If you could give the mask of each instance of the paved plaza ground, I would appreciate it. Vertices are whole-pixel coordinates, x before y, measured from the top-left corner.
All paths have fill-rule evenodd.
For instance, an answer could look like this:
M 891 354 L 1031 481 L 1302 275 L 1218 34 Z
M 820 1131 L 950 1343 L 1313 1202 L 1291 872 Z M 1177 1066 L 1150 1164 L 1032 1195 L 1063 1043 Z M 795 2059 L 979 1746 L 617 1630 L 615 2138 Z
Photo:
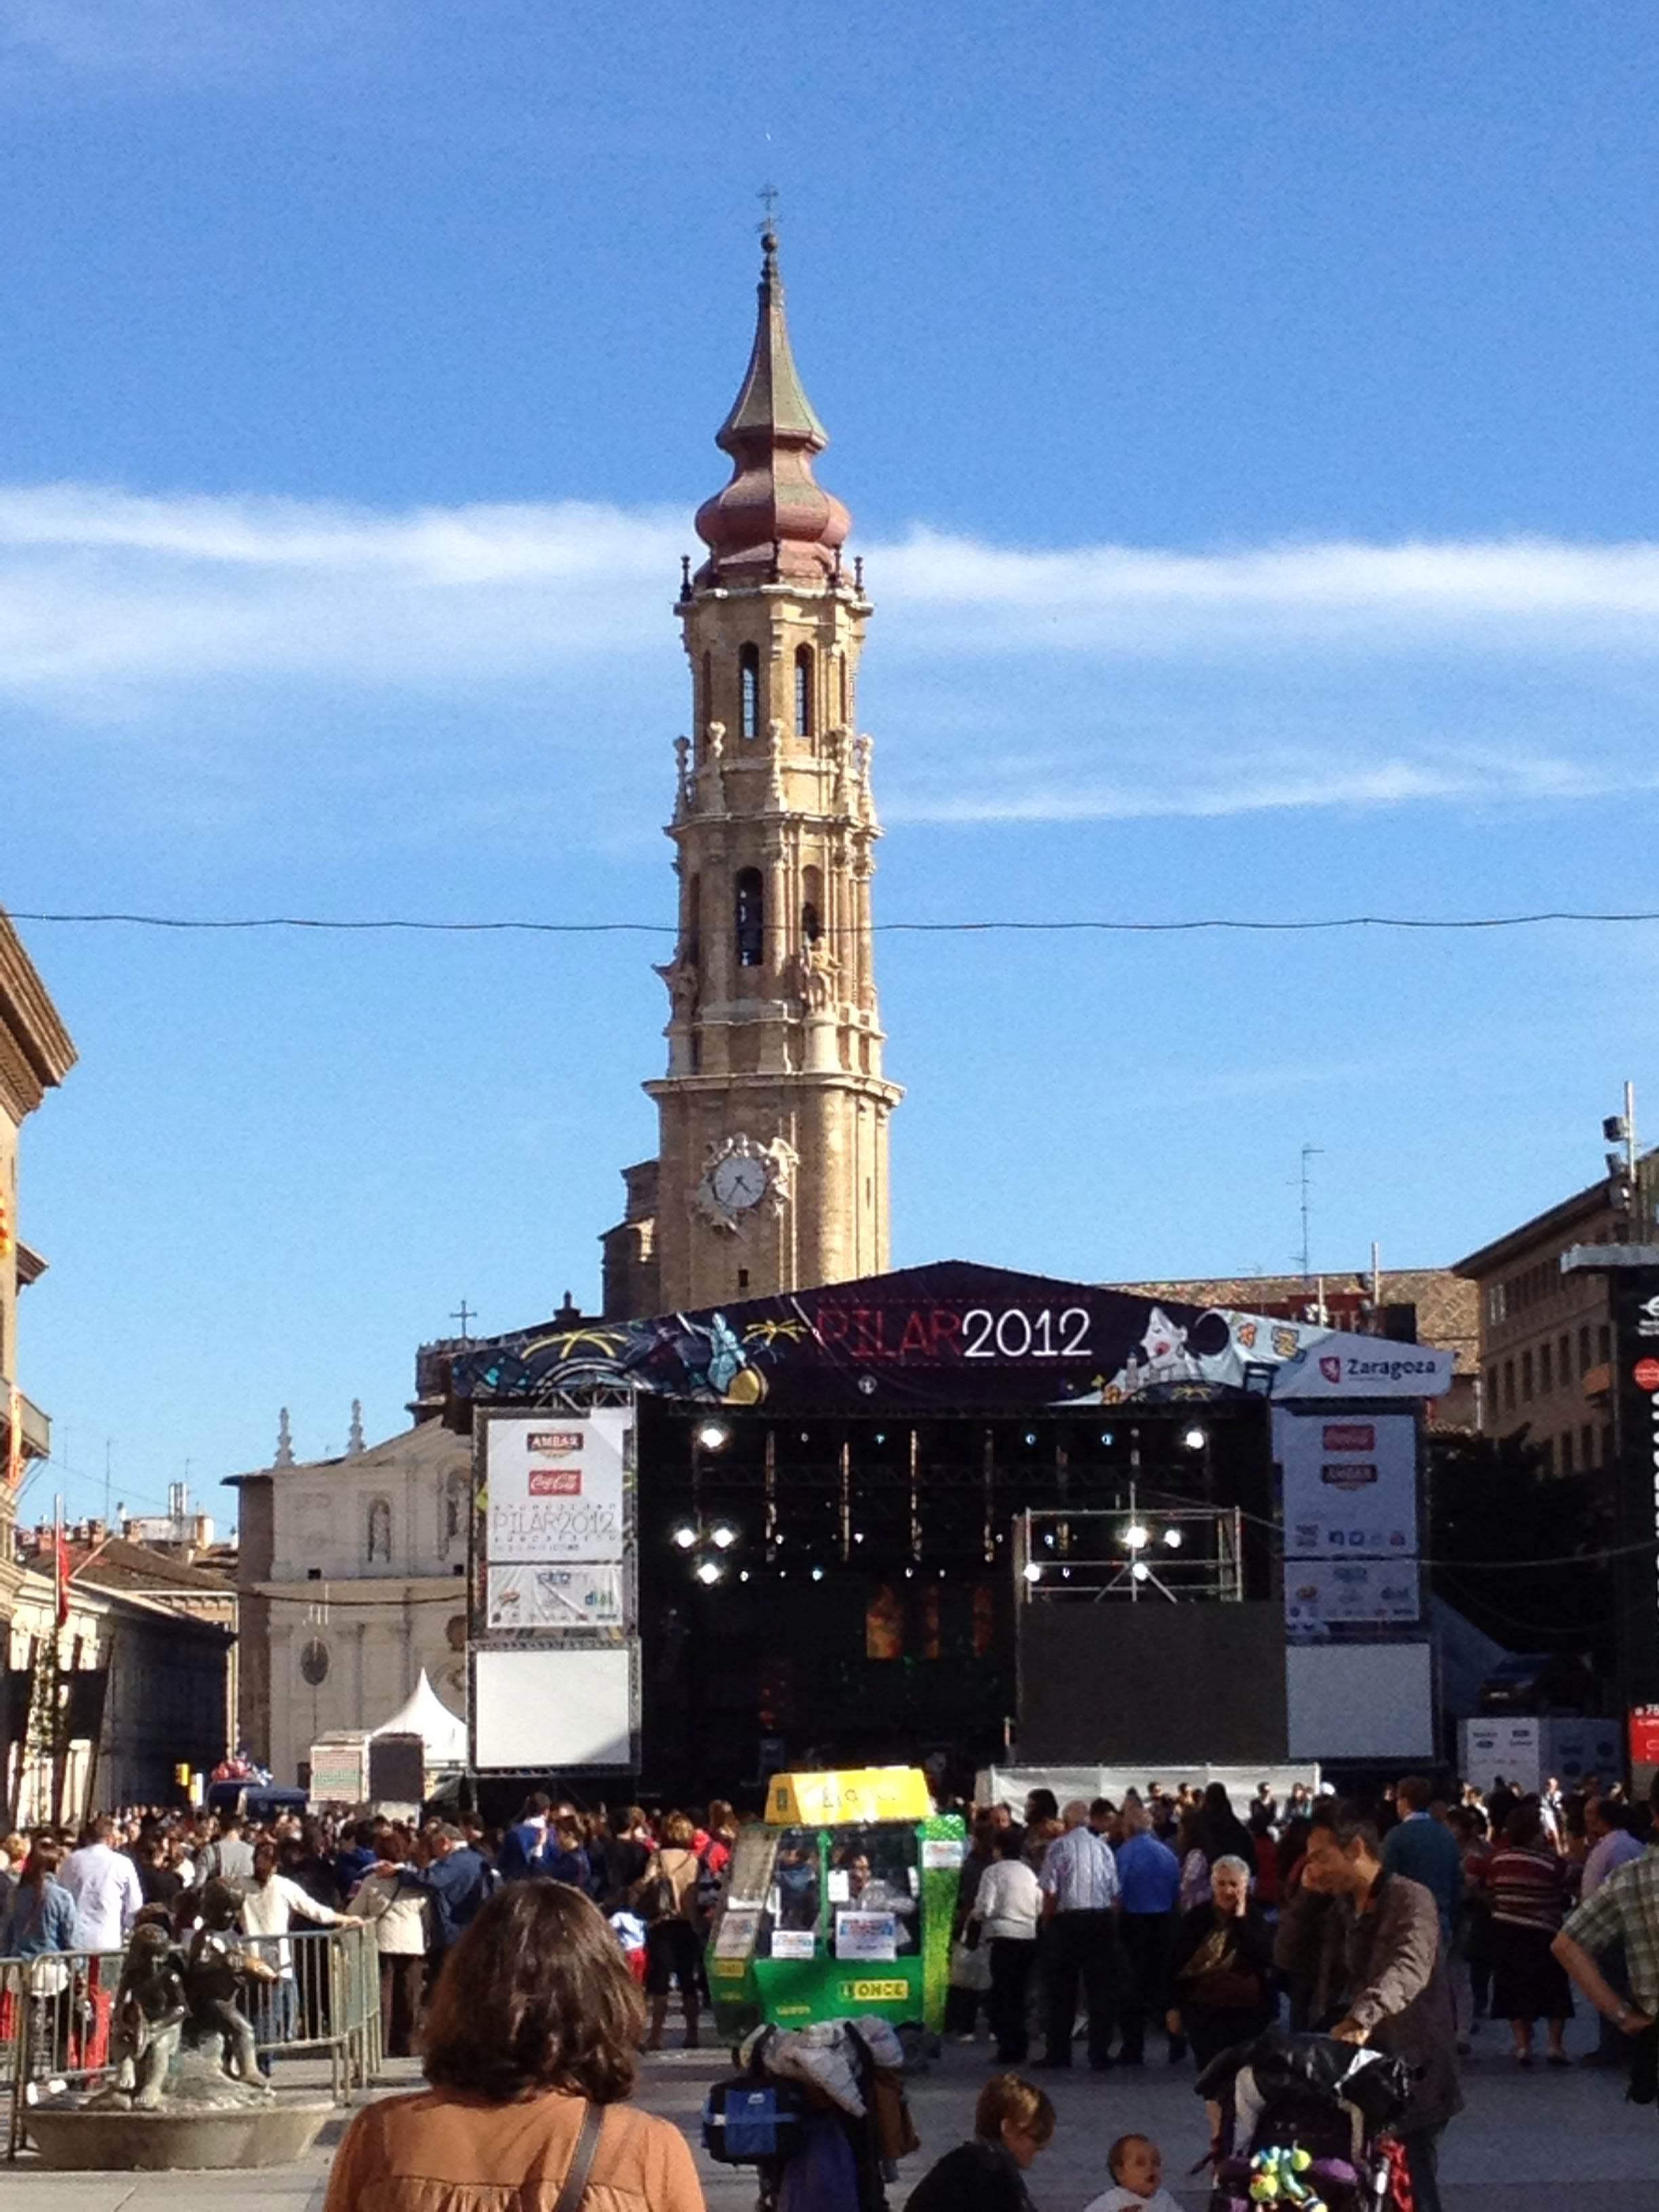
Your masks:
M 1596 2070 L 1517 2072 L 1505 2056 L 1507 2030 L 1487 2022 L 1465 2072 L 1468 2108 L 1445 2138 L 1443 2170 L 1447 2212 L 1510 2212 L 1588 2204 L 1598 2190 L 1622 2212 L 1659 2212 L 1659 2115 L 1626 2104 L 1620 2078 Z M 1113 2136 L 1132 2127 L 1153 2134 L 1164 2148 L 1167 2175 L 1185 2205 L 1201 2206 L 1205 2191 L 1181 2173 L 1203 2150 L 1204 2124 L 1189 2067 L 1171 2071 L 1159 2061 L 1138 2073 L 1048 2075 L 1060 2116 L 1056 2138 L 1030 2177 L 1038 2212 L 1078 2212 L 1105 2185 L 1104 2152 Z M 21 2212 L 319 2212 L 331 2147 L 346 2123 L 343 2115 L 303 2166 L 258 2175 L 52 2175 L 29 2157 L 0 2171 L 0 2208 Z M 967 2132 L 974 2097 L 988 2066 L 984 2045 L 949 2048 L 939 2065 L 913 2085 L 913 2103 L 924 2144 L 890 2195 L 895 2212 L 930 2162 Z M 669 2052 L 647 2062 L 640 2101 L 695 2134 L 705 2086 L 726 2069 L 720 2052 L 694 2053 Z M 755 2185 L 743 2171 L 713 2167 L 699 2155 L 710 2212 L 750 2212 Z M 1572 2030 L 1572 2048 L 1588 2048 L 1591 2026 L 1582 2019 Z M 297 2063 L 286 2075 L 298 2087 L 313 2071 Z M 400 2064 L 392 2071 L 412 2087 L 416 2069 Z

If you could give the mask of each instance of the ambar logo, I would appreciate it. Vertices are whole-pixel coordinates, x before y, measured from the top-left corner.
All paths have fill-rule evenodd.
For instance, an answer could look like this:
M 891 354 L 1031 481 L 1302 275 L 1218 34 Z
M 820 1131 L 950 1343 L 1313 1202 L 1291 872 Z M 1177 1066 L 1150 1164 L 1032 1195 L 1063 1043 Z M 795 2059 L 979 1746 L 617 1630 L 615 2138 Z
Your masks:
M 581 1451 L 586 1439 L 582 1431 L 553 1431 L 550 1432 L 531 1432 L 526 1438 L 526 1447 L 532 1452 L 557 1455 Z
M 1380 1478 L 1377 1465 L 1371 1462 L 1328 1462 L 1321 1468 L 1322 1484 L 1348 1492 L 1357 1492 L 1376 1483 Z

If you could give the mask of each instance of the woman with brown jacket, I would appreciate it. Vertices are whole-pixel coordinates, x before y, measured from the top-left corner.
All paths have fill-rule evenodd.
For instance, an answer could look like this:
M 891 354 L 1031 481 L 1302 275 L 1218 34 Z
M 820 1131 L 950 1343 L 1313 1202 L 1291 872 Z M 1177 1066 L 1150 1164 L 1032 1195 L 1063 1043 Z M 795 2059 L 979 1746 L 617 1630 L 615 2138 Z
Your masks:
M 385 2100 L 357 2112 L 338 2148 L 324 2212 L 555 2212 L 562 2203 L 590 2212 L 705 2212 L 690 2148 L 672 2124 L 629 2108 L 644 2008 L 613 1935 L 592 1904 L 573 1888 L 533 1879 L 506 1886 L 490 1898 L 446 1959 L 425 2030 L 426 2091 Z

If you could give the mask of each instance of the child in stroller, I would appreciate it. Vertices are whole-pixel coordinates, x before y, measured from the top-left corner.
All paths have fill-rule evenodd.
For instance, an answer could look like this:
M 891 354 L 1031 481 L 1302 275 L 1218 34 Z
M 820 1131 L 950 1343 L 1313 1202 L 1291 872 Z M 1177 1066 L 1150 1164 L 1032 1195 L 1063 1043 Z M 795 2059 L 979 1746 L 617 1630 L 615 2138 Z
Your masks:
M 1411 2075 L 1402 2061 L 1382 2051 L 1314 2034 L 1287 2034 L 1274 2031 L 1219 2055 L 1197 2083 L 1200 2094 L 1223 2106 L 1223 2151 L 1216 2164 L 1211 2212 L 1261 2212 L 1269 2206 L 1288 2212 L 1380 2212 L 1410 2206 L 1401 2145 L 1389 2131 L 1407 2108 Z

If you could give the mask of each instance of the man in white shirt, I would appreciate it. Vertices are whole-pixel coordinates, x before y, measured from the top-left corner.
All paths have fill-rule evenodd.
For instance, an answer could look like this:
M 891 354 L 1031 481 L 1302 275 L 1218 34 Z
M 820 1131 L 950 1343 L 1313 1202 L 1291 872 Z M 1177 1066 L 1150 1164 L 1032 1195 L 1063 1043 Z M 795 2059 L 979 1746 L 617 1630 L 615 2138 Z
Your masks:
M 137 1872 L 132 1860 L 112 1848 L 116 1830 L 114 1820 L 104 1816 L 90 1825 L 86 1839 L 65 1861 L 58 1879 L 76 1901 L 75 1944 L 78 1949 L 101 1954 L 119 1953 L 143 1900 Z
M 248 1948 L 276 1969 L 276 1980 L 259 1985 L 261 2016 L 256 2029 L 261 2044 L 285 2043 L 294 2039 L 299 2013 L 292 1944 L 286 1939 L 295 1916 L 328 1926 L 353 1927 L 364 1925 L 362 1917 L 343 1915 L 311 1897 L 298 1883 L 276 1871 L 276 1846 L 264 1840 L 252 1848 L 252 1880 L 240 1900 L 239 1917 L 244 1933 L 252 1939 Z M 319 1990 L 327 1984 L 314 1972 L 307 1973 L 307 1987 Z M 261 2055 L 261 2071 L 270 2073 L 269 2052 Z M 313 1968 L 323 1969 L 323 1960 L 310 1960 Z
M 1089 2061 L 1093 2070 L 1103 2071 L 1111 2064 L 1110 2045 L 1121 1978 L 1115 1917 L 1120 1889 L 1114 1854 L 1105 1838 L 1091 1823 L 1097 1814 L 1103 1826 L 1113 1809 L 1102 1799 L 1093 1807 L 1079 1799 L 1064 1808 L 1065 1833 L 1048 1844 L 1039 1876 L 1049 1942 L 1044 1969 L 1048 1999 L 1045 2056 L 1036 2063 L 1049 2069 L 1070 2069 L 1079 1986 L 1081 1981 L 1088 2009 Z

